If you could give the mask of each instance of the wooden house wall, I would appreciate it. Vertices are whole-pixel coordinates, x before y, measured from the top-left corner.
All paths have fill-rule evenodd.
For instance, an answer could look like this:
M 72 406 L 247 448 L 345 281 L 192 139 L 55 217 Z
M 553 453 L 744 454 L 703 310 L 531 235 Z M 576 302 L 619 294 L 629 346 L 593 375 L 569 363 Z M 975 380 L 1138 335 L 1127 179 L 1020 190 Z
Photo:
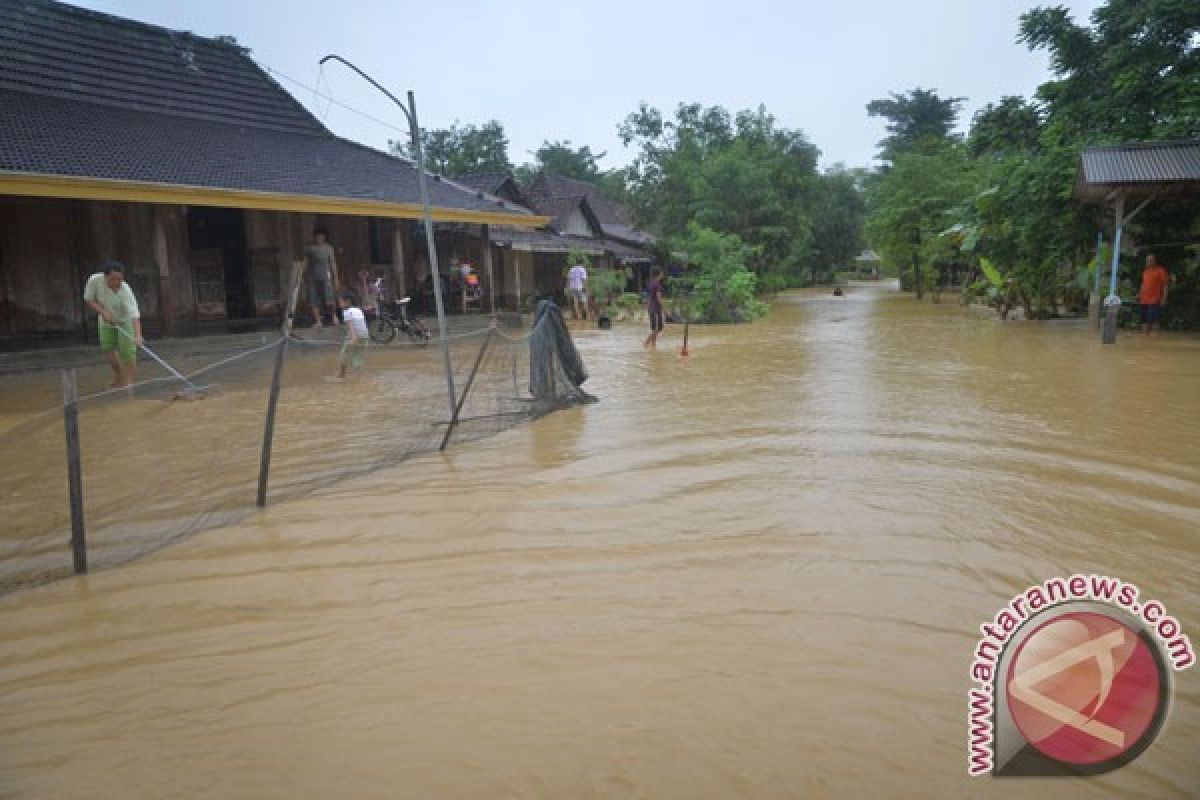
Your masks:
M 207 251 L 190 250 L 187 207 L 99 201 L 83 201 L 0 196 L 0 336 L 12 341 L 59 335 L 94 340 L 94 315 L 86 311 L 81 297 L 86 279 L 111 257 L 126 264 L 126 277 L 138 299 L 147 335 L 193 334 L 227 317 L 223 303 L 201 303 L 195 278 Z M 326 228 L 335 251 L 340 285 L 362 291 L 361 270 L 387 275 L 390 286 L 400 293 L 411 292 L 426 259 L 423 240 L 412 236 L 412 222 L 381 219 L 373 223 L 377 242 L 373 260 L 371 242 L 372 224 L 368 218 L 249 210 L 240 212 L 244 223 L 244 245 L 255 316 L 263 320 L 279 318 L 284 306 L 293 262 L 304 258 L 316 225 Z M 454 258 L 472 263 L 484 278 L 482 240 L 476 226 L 439 226 L 437 233 L 440 261 L 445 272 Z M 212 279 L 224 280 L 218 267 Z M 531 274 L 525 288 L 532 290 Z

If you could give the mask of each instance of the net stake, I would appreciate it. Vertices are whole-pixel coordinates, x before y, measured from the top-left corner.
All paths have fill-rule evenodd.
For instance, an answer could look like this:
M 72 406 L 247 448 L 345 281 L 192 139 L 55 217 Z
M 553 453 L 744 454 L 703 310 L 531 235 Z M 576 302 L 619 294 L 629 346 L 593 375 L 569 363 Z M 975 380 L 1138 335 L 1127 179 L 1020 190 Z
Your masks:
M 453 415 L 447 426 L 446 431 L 439 447 L 439 451 L 444 451 L 451 435 L 460 418 L 460 413 L 472 386 L 484 355 L 490 344 L 495 333 L 494 322 L 493 327 L 489 328 L 488 332 L 476 357 L 466 384 L 455 406 Z
M 291 282 L 291 288 L 282 328 L 282 338 L 278 346 L 264 427 L 257 495 L 257 507 L 263 509 L 266 505 L 275 418 L 281 386 L 281 380 L 288 343 L 291 333 L 300 284 L 306 262 L 298 260 L 293 263 Z
M 62 379 L 64 398 L 64 422 L 67 462 L 71 524 L 71 541 L 74 571 L 78 576 L 88 572 L 82 477 L 80 436 L 79 438 L 77 375 L 74 368 L 62 371 Z

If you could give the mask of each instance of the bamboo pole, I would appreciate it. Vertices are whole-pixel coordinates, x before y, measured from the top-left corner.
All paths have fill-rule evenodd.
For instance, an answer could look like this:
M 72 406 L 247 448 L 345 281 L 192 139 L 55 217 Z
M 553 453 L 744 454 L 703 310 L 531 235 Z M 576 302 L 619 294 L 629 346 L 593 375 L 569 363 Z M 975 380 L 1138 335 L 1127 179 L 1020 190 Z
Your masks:
M 298 260 L 293 263 L 290 293 L 282 327 L 282 336 L 276 356 L 264 427 L 257 495 L 257 507 L 262 508 L 266 506 L 275 422 L 278 401 L 281 389 L 281 381 L 288 344 L 291 334 L 300 285 L 305 265 L 304 260 Z
M 456 405 L 439 448 L 439 451 L 444 451 L 451 435 L 460 418 L 460 413 L 472 386 L 484 355 L 490 344 L 495 332 L 495 328 L 490 328 L 477 355 L 466 383 Z
M 88 572 L 82 477 L 81 452 L 78 419 L 78 404 L 77 375 L 74 369 L 62 371 L 62 379 L 64 399 L 64 419 L 71 527 L 71 542 L 75 575 L 80 575 Z

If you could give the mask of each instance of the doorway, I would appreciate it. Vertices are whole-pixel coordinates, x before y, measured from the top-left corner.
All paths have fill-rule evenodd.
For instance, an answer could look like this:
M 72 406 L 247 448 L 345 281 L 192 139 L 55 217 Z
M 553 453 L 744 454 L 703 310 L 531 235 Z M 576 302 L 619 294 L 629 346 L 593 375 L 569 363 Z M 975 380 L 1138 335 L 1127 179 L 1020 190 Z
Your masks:
M 189 249 L 192 253 L 198 301 L 212 312 L 221 303 L 226 319 L 251 319 L 256 314 L 245 234 L 244 213 L 239 209 L 194 206 L 188 208 L 187 219 Z M 218 297 L 217 280 L 223 283 L 223 297 Z M 200 265 L 204 265 L 204 269 L 195 269 Z

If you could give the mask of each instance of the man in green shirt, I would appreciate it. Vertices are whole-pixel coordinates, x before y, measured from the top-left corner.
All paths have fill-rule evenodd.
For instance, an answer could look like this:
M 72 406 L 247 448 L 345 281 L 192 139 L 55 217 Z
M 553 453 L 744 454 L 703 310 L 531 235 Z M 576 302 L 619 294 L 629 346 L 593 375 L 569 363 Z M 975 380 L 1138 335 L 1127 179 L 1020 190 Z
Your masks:
M 136 362 L 136 348 L 143 343 L 139 308 L 132 290 L 124 280 L 124 264 L 115 260 L 110 260 L 103 266 L 103 272 L 94 273 L 88 280 L 84 292 L 84 301 L 98 316 L 98 327 L 101 352 L 106 355 L 114 374 L 113 387 L 131 386 L 134 382 Z

